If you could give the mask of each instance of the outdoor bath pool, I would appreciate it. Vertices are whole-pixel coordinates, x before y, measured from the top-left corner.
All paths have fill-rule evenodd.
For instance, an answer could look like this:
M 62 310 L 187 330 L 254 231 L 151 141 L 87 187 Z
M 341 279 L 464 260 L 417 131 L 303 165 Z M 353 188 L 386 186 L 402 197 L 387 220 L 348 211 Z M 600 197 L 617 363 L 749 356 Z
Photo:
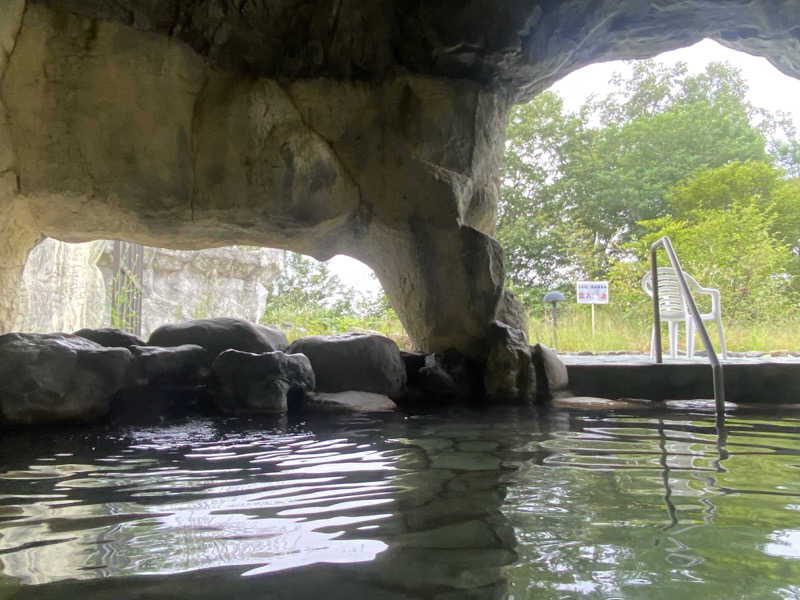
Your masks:
M 485 412 L 461 411 L 421 416 L 353 416 L 297 421 L 199 420 L 170 425 L 109 430 L 43 429 L 4 432 L 0 441 L 0 598 L 148 598 L 313 598 L 332 599 L 469 598 L 800 598 L 800 412 L 730 413 L 723 439 L 718 438 L 711 413 L 693 412 L 553 410 L 498 409 Z

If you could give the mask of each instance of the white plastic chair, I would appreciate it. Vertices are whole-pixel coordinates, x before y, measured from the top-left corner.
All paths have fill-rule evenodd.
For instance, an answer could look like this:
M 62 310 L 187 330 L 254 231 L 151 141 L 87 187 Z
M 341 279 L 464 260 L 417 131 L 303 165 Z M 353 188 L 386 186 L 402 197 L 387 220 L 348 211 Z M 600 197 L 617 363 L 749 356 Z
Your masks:
M 667 322 L 668 326 L 669 346 L 669 356 L 676 359 L 678 334 L 676 325 L 681 322 L 685 322 L 686 340 L 687 347 L 686 354 L 688 358 L 694 357 L 695 324 L 684 300 L 675 270 L 670 267 L 658 267 L 658 278 L 659 304 L 661 320 Z M 711 297 L 711 310 L 707 313 L 700 313 L 701 321 L 714 320 L 717 326 L 722 357 L 727 359 L 727 352 L 725 344 L 721 319 L 721 303 L 720 294 L 717 289 L 703 287 L 689 274 L 684 271 L 683 274 L 690 290 L 695 298 L 699 295 L 707 295 Z M 650 270 L 641 279 L 641 288 L 652 298 L 652 283 Z M 651 357 L 655 357 L 655 325 L 654 323 L 651 338 Z

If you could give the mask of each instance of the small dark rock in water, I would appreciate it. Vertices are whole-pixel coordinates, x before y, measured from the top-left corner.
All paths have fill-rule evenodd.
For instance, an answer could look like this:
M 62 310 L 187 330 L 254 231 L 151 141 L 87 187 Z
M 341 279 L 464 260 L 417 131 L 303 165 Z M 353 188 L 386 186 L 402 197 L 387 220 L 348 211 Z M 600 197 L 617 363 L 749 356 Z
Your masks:
M 532 360 L 536 371 L 537 399 L 549 399 L 555 391 L 565 390 L 568 386 L 568 372 L 566 366 L 558 357 L 556 352 L 543 344 L 537 343 L 531 347 Z
M 276 329 L 256 324 L 240 319 L 220 317 L 194 320 L 164 325 L 156 329 L 149 338 L 148 345 L 167 347 L 195 344 L 206 348 L 213 359 L 225 350 L 232 349 L 259 354 L 279 350 L 285 350 L 288 344 L 285 335 Z
M 401 350 L 400 353 L 401 358 L 405 366 L 406 372 L 407 386 L 410 388 L 419 384 L 420 377 L 419 372 L 425 365 L 427 355 L 425 353 L 417 352 L 410 352 Z
M 289 348 L 288 352 L 305 354 L 311 362 L 316 379 L 316 390 L 320 392 L 338 392 L 354 390 L 383 394 L 392 398 L 403 397 L 406 391 L 406 368 L 397 346 L 393 340 L 381 335 L 356 333 L 327 336 L 312 336 L 296 339 Z
M 123 330 L 112 328 L 100 328 L 94 329 L 86 328 L 76 331 L 73 335 L 79 336 L 94 342 L 105 347 L 118 347 L 129 348 L 132 346 L 144 346 L 147 344 L 135 335 Z
M 530 347 L 523 332 L 497 320 L 490 325 L 488 339 L 489 350 L 484 373 L 484 384 L 487 396 L 493 402 L 523 402 L 534 399 L 536 394 L 536 375 L 532 364 Z
M 132 359 L 130 350 L 120 347 L 106 348 L 83 337 L 67 334 L 10 333 L 0 336 L 0 421 L 19 424 L 60 423 L 86 423 L 98 420 L 109 412 L 112 398 L 125 384 Z
M 421 404 L 427 404 L 432 401 L 460 403 L 472 402 L 483 396 L 482 367 L 454 349 L 449 349 L 444 352 L 426 355 L 421 368 L 413 374 L 409 373 L 409 381 L 414 383 L 409 387 L 409 399 L 412 403 Z M 407 361 L 408 365 L 412 366 L 418 362 L 412 363 Z
M 256 354 L 232 350 L 228 350 L 219 355 L 212 364 L 212 370 L 216 380 L 215 403 L 221 411 L 234 414 L 249 413 L 261 413 L 270 414 L 287 412 L 289 403 L 302 398 L 304 394 L 313 390 L 315 385 L 315 376 L 308 358 L 302 354 L 286 354 L 279 351 Z

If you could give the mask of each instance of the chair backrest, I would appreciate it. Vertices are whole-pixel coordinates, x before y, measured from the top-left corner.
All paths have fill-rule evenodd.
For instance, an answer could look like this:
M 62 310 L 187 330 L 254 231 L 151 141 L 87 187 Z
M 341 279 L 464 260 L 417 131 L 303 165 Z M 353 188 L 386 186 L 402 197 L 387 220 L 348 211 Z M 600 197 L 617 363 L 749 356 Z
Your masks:
M 658 267 L 659 310 L 663 316 L 668 316 L 668 313 L 678 314 L 682 315 L 686 313 L 686 309 L 678 278 L 674 269 L 670 267 Z M 652 283 L 650 270 L 641 278 L 641 284 L 642 288 L 648 295 L 652 296 Z M 696 280 L 684 271 L 683 274 L 690 288 L 694 288 L 698 287 Z

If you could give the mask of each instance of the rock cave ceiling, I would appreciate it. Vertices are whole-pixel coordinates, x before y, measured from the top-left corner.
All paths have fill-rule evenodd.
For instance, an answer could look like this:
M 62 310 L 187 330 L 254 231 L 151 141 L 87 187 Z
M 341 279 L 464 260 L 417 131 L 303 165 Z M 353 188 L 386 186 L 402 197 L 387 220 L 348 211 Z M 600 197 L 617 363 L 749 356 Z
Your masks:
M 777 67 L 791 76 L 800 76 L 800 4 L 795 0 L 680 0 L 564 0 L 315 0 L 34 0 L 59 9 L 181 39 L 219 67 L 262 76 L 292 79 L 315 77 L 378 81 L 400 68 L 414 73 L 474 80 L 493 89 L 507 89 L 518 101 L 537 93 L 568 72 L 592 62 L 622 58 L 644 58 L 710 37 L 732 48 L 766 56 Z
M 734 48 L 765 56 L 788 75 L 800 76 L 800 0 L 132 0 L 1 0 L 0 15 L 0 331 L 11 330 L 21 314 L 16 291 L 27 252 L 42 234 L 71 242 L 107 238 L 186 249 L 241 243 L 289 249 L 324 259 L 339 253 L 352 256 L 372 267 L 418 349 L 455 349 L 485 359 L 492 323 L 497 321 L 525 331 L 524 310 L 503 287 L 502 250 L 492 237 L 498 194 L 497 178 L 508 106 L 530 97 L 569 72 L 594 61 L 651 56 L 710 37 Z

